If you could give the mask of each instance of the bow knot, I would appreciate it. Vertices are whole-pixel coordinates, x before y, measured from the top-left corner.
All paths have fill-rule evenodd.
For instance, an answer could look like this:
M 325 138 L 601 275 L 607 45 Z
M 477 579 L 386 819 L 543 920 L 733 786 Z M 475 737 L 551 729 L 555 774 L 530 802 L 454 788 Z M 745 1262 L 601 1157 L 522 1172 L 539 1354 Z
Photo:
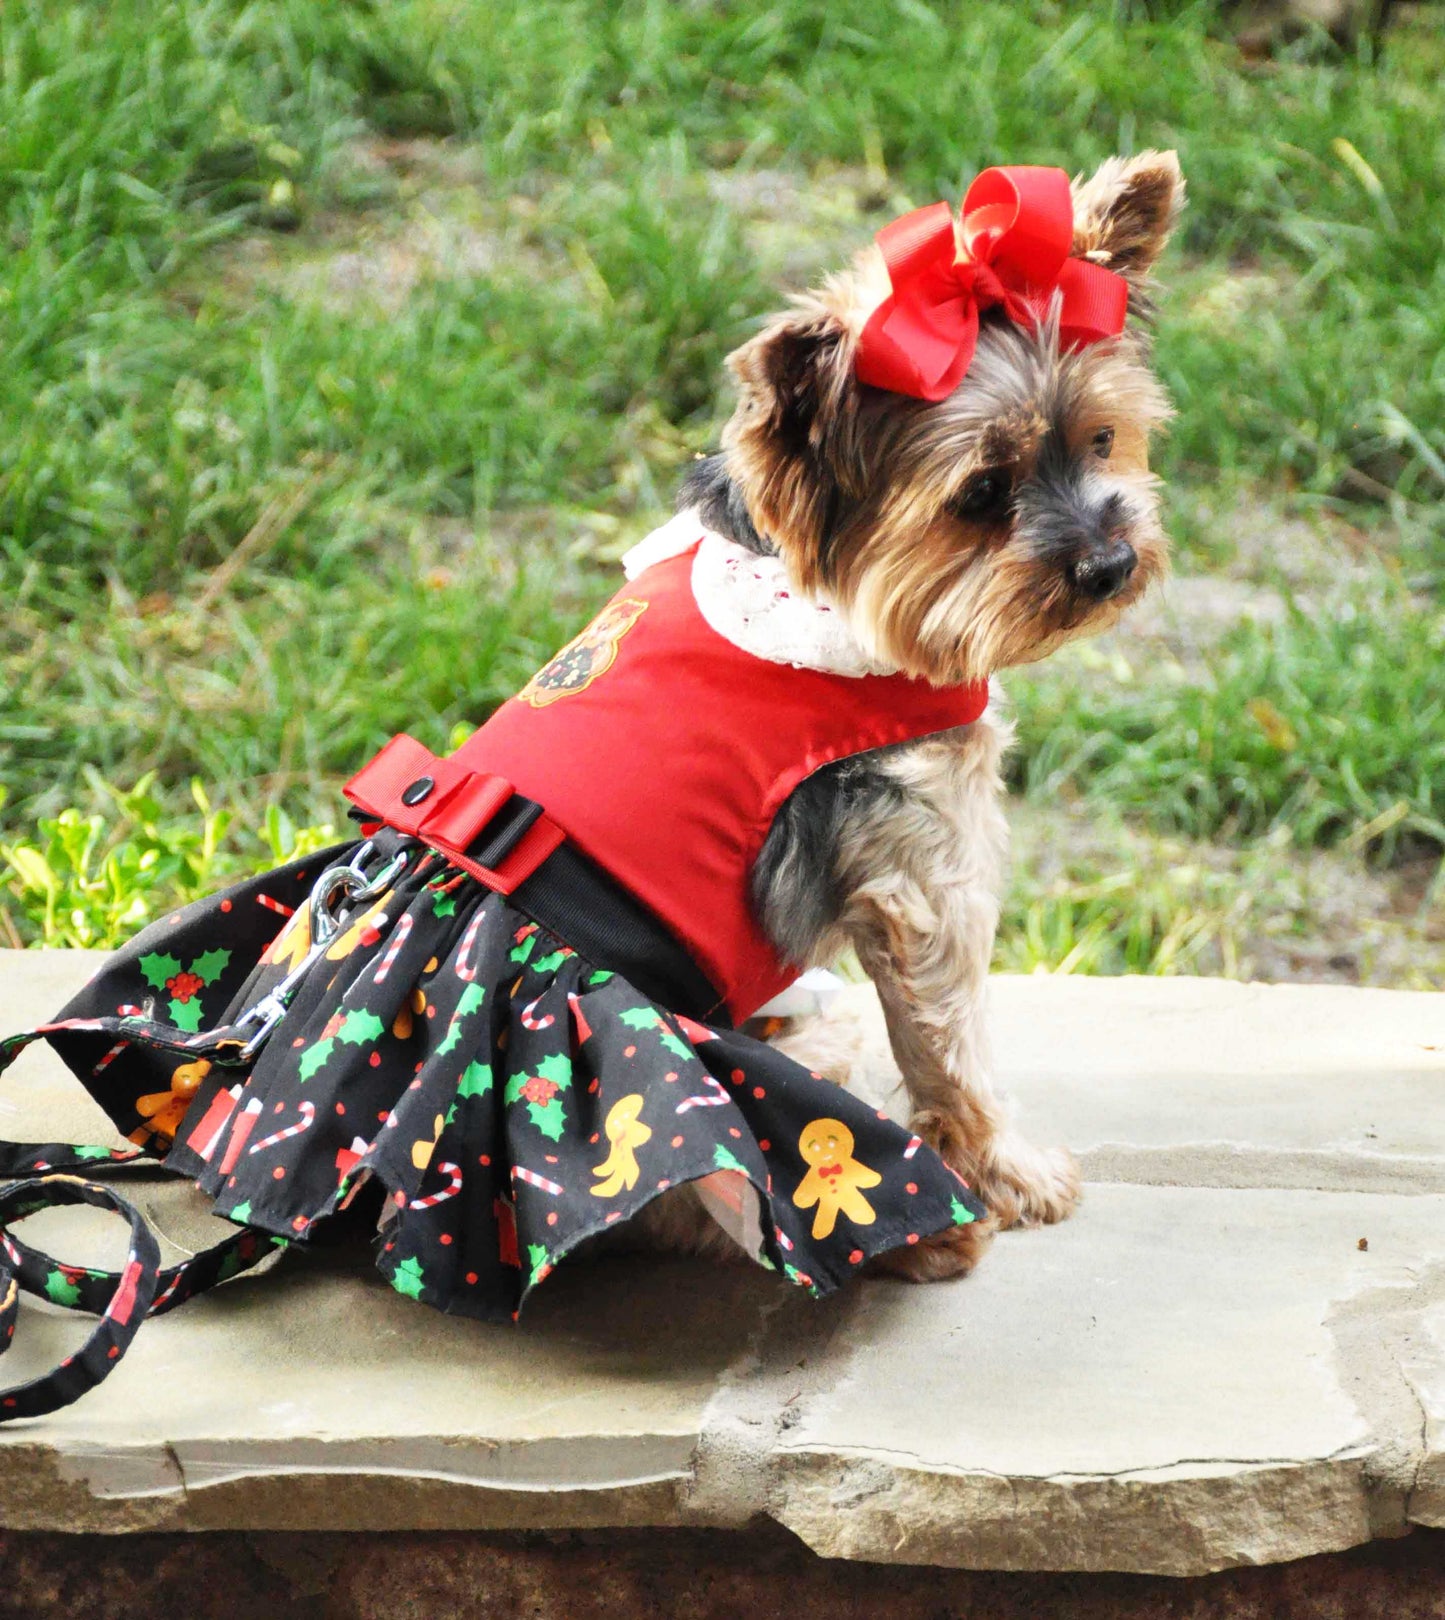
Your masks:
M 876 237 L 888 270 L 891 292 L 868 319 L 860 338 L 855 368 L 861 382 L 936 402 L 956 388 L 973 359 L 981 310 L 1001 306 L 1012 322 L 1033 330 L 1046 318 L 1057 295 L 1061 345 L 1074 349 L 1118 334 L 1124 327 L 1128 288 L 1123 278 L 1097 264 L 1069 256 L 1073 232 L 1072 200 L 1066 173 L 1054 168 L 1017 166 L 985 170 L 973 181 L 964 199 L 960 230 L 946 202 L 919 209 L 886 226 Z
M 978 312 L 1001 305 L 1011 320 L 1018 324 L 1027 324 L 1031 318 L 1031 309 L 1024 298 L 1007 286 L 990 264 L 985 261 L 972 261 L 964 260 L 954 267 L 960 289 L 972 296 L 973 302 Z

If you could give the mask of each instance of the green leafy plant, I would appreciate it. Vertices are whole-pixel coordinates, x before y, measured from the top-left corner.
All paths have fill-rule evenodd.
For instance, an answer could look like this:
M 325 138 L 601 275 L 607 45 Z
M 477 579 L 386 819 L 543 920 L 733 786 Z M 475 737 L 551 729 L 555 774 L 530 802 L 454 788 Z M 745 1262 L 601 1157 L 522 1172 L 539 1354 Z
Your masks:
M 197 816 L 168 817 L 153 792 L 153 774 L 122 791 L 96 778 L 95 785 L 114 805 L 114 819 L 69 808 L 37 822 L 37 838 L 0 844 L 0 921 L 11 943 L 100 949 L 115 947 L 159 915 L 209 893 L 222 884 L 323 846 L 336 838 L 331 826 L 296 828 L 280 810 L 272 806 L 248 854 L 226 844 L 232 814 L 214 808 L 199 780 L 189 786 Z

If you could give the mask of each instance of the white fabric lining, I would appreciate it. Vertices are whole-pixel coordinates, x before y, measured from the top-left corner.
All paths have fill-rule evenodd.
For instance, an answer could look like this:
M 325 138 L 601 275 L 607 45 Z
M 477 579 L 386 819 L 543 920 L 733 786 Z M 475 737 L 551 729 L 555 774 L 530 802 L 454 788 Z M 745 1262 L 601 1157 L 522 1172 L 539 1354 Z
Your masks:
M 691 508 L 650 534 L 622 558 L 626 578 L 631 579 L 653 565 L 696 548 L 691 584 L 700 613 L 711 628 L 738 647 L 768 661 L 852 677 L 896 673 L 893 667 L 873 660 L 855 640 L 841 612 L 824 597 L 798 592 L 779 557 L 761 556 L 706 528 Z

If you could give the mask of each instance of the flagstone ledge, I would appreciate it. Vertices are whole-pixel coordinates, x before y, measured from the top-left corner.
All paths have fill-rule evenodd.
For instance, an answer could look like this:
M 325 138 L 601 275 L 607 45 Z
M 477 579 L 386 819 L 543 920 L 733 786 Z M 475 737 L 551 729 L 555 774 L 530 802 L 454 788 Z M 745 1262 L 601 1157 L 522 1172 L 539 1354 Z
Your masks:
M 560 1271 L 516 1330 L 441 1317 L 391 1293 L 356 1252 L 318 1252 L 233 1284 L 148 1326 L 116 1375 L 68 1413 L 0 1429 L 0 1528 L 20 1530 L 577 1529 L 659 1525 L 735 1528 L 769 1517 L 827 1557 L 979 1569 L 1126 1571 L 1184 1575 L 1333 1551 L 1445 1518 L 1445 995 L 1195 980 L 998 978 L 993 986 L 996 1065 L 1032 1137 L 1074 1145 L 1089 1184 L 1076 1218 L 1056 1228 L 1003 1235 L 973 1279 L 927 1288 L 872 1281 L 816 1305 L 757 1270 L 625 1257 Z M 0 1085 L 0 1136 L 108 1140 L 97 1114 L 47 1051 L 31 1050 Z M 0 953 L 0 1033 L 54 1010 L 102 959 L 59 953 Z M 852 1084 L 895 1110 L 900 1106 L 874 997 L 865 987 L 846 992 L 827 1016 L 834 1037 L 858 1052 Z M 84 1324 L 29 1300 L 0 1382 L 15 1382 L 74 1345 Z M 122 1229 L 93 1210 L 61 1210 L 29 1223 L 35 1236 L 82 1264 L 114 1257 Z M 177 1254 L 215 1228 L 183 1187 L 136 1190 Z

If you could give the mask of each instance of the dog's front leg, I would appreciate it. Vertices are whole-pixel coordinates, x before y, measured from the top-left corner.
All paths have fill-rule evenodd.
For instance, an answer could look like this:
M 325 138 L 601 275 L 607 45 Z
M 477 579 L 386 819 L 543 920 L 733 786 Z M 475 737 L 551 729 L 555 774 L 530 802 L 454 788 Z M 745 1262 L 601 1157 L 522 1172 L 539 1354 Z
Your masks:
M 1070 1213 L 1079 1195 L 1078 1171 L 1066 1150 L 1035 1148 L 1014 1129 L 991 1084 L 985 1005 L 987 981 L 1000 901 L 1007 836 L 997 766 L 1007 734 L 986 722 L 909 751 L 888 768 L 904 791 L 888 815 L 856 830 L 851 863 L 856 878 L 842 919 L 862 963 L 878 989 L 895 1055 L 910 1097 L 913 1127 L 969 1182 L 1001 1227 L 1059 1221 Z

